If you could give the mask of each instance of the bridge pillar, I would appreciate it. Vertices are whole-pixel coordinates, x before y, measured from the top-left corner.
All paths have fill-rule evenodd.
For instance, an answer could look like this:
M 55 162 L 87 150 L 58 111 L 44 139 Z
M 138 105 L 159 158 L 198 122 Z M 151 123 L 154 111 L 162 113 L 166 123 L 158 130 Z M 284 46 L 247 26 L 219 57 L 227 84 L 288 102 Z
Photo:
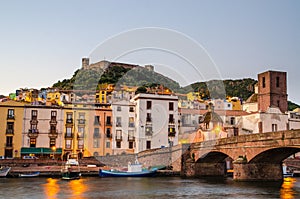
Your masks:
M 195 176 L 200 176 L 198 177 L 205 176 L 224 176 L 225 174 L 225 163 L 195 163 Z
M 243 164 L 239 163 L 234 163 L 233 166 L 234 173 L 233 175 L 233 179 L 239 181 L 276 181 L 281 180 L 283 179 L 282 168 L 281 164 L 276 164 L 256 163 L 247 163 Z

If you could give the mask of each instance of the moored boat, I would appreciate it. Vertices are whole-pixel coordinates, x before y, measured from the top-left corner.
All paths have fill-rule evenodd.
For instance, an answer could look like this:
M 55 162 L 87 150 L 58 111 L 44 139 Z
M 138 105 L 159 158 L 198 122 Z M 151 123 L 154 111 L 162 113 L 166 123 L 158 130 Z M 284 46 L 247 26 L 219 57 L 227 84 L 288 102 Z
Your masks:
M 6 177 L 9 172 L 11 169 L 11 167 L 1 167 L 0 170 L 0 177 Z
M 157 171 L 157 168 L 154 168 L 150 170 L 142 168 L 142 164 L 141 164 L 136 160 L 134 164 L 128 163 L 128 166 L 127 171 L 111 170 L 106 170 L 100 169 L 99 172 L 99 176 L 102 177 L 150 177 L 155 175 Z
M 33 177 L 38 177 L 40 174 L 40 172 L 34 172 L 30 173 L 21 173 L 20 172 L 19 177 L 30 177 L 28 178 Z
M 67 180 L 79 179 L 81 176 L 80 168 L 79 163 L 77 159 L 68 159 L 65 164 L 65 166 L 64 164 L 61 170 L 62 178 L 62 179 Z

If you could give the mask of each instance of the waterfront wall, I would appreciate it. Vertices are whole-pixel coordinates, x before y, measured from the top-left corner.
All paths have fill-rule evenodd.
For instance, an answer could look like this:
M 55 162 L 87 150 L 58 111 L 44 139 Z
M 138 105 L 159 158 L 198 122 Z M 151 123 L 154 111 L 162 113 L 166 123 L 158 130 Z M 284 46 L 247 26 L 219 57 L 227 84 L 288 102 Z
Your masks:
M 181 159 L 183 148 L 182 150 L 182 145 L 178 145 L 170 148 L 168 147 L 164 148 L 154 149 L 143 151 L 137 154 L 138 160 L 139 162 L 143 164 L 144 167 L 149 167 L 157 165 L 163 165 L 167 166 L 173 170 L 174 171 L 181 171 Z M 97 157 L 97 160 L 106 165 L 112 167 L 126 167 L 129 161 L 133 163 L 135 160 L 136 155 L 134 154 L 125 154 L 123 155 L 117 155 L 101 156 Z

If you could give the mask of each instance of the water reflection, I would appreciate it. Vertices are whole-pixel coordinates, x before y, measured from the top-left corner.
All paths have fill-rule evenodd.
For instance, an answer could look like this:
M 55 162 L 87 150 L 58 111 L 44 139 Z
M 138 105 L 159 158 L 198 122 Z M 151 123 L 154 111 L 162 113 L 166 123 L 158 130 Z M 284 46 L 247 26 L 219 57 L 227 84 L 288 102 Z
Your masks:
M 71 198 L 81 199 L 86 198 L 81 195 L 87 191 L 87 187 L 84 183 L 84 180 L 83 179 L 79 179 L 77 180 L 73 180 L 69 181 L 69 183 L 72 193 L 73 197 Z
M 58 184 L 57 183 L 58 180 L 56 179 L 49 178 L 48 177 L 47 182 L 44 186 L 44 188 L 45 196 L 49 199 L 56 199 L 57 197 L 57 195 L 60 189 Z
M 296 181 L 296 179 L 295 178 L 287 177 L 288 178 L 284 178 L 283 184 L 282 184 L 280 192 L 280 197 L 283 199 L 294 199 L 295 197 L 294 198 L 295 193 L 293 188 Z

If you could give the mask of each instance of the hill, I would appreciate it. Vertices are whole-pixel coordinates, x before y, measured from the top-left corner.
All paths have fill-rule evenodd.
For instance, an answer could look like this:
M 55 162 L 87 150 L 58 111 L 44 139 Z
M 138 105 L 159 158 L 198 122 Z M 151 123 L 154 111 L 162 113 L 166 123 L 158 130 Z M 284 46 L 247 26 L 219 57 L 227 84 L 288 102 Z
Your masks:
M 189 92 L 199 92 L 202 99 L 208 99 L 212 96 L 215 98 L 224 98 L 228 96 L 234 97 L 239 97 L 243 100 L 247 100 L 254 92 L 254 86 L 258 81 L 250 78 L 234 80 L 229 79 L 221 81 L 217 80 L 212 80 L 205 82 L 197 82 L 185 87 L 180 87 L 179 83 L 161 74 L 149 69 L 135 65 L 131 68 L 125 67 L 121 64 L 114 63 L 111 67 L 104 69 L 100 67 L 96 67 L 89 69 L 79 69 L 74 72 L 72 78 L 63 80 L 53 84 L 53 88 L 57 88 L 61 90 L 80 90 L 95 91 L 99 89 L 98 84 L 105 83 L 119 85 L 123 85 L 141 87 L 149 87 L 149 85 L 158 85 L 160 84 L 176 93 L 186 94 Z M 290 111 L 300 106 L 294 103 L 289 101 L 288 106 Z M 141 91 L 145 91 L 145 88 L 138 90 Z

